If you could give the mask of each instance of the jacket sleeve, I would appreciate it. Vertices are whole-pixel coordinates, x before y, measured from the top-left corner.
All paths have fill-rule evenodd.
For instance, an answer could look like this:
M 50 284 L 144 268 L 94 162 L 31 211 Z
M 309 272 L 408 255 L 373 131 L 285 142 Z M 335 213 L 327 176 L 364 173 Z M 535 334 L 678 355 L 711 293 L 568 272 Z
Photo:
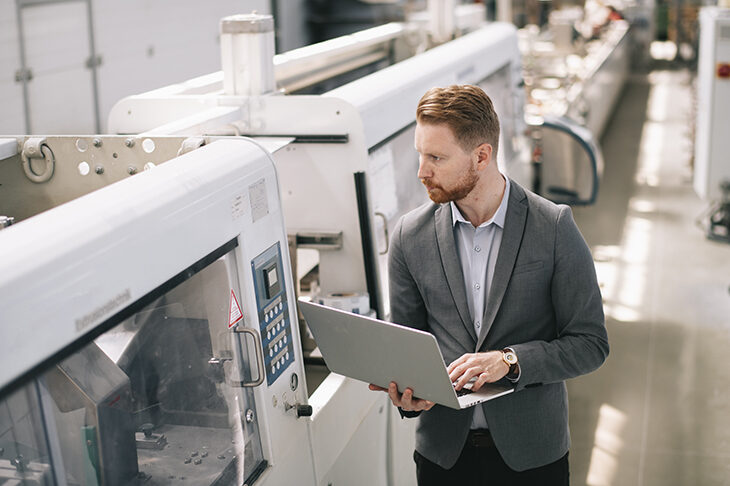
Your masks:
M 391 242 L 389 253 L 389 264 L 388 268 L 391 317 L 391 322 L 422 330 L 427 330 L 427 318 L 426 308 L 421 294 L 409 268 L 404 251 L 403 232 L 403 217 L 396 224 Z
M 408 267 L 403 249 L 402 233 L 403 223 L 402 217 L 395 226 L 389 252 L 389 287 L 391 314 L 391 322 L 423 330 L 427 329 L 426 314 L 426 309 L 420 292 Z M 414 418 L 419 416 L 422 412 L 405 411 L 398 407 L 401 418 Z
M 594 371 L 604 362 L 609 352 L 609 347 L 601 295 L 597 280 L 594 263 L 589 249 L 574 221 L 569 206 L 561 206 L 557 217 L 554 244 L 554 268 L 551 283 L 551 296 L 556 324 L 557 338 L 551 341 L 534 341 L 512 345 L 519 359 L 521 374 L 517 389 L 561 381 Z

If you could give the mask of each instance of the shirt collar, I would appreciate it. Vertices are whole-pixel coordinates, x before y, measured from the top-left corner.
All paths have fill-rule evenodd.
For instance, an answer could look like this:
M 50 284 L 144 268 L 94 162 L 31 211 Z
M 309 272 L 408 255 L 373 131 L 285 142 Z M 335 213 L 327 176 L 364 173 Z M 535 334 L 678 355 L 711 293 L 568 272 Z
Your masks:
M 494 223 L 501 228 L 504 228 L 509 197 L 510 189 L 510 181 L 508 177 L 502 176 L 505 180 L 505 188 L 502 199 L 498 208 L 494 215 L 487 221 L 481 224 L 479 227 L 486 227 L 491 224 Z M 459 222 L 472 225 L 469 221 L 465 219 L 455 203 L 451 200 L 450 204 L 452 213 L 452 227 L 455 227 Z

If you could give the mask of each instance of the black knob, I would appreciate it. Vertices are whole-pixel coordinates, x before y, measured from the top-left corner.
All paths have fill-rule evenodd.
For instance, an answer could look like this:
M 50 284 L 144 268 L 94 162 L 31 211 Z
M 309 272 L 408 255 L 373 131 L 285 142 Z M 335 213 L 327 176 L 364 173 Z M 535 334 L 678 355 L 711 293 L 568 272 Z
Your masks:
M 143 433 L 146 438 L 150 438 L 152 435 L 152 433 L 154 426 L 152 423 L 145 423 L 140 426 L 140 429 Z
M 313 411 L 312 406 L 310 405 L 297 405 L 297 417 L 308 417 L 312 415 Z

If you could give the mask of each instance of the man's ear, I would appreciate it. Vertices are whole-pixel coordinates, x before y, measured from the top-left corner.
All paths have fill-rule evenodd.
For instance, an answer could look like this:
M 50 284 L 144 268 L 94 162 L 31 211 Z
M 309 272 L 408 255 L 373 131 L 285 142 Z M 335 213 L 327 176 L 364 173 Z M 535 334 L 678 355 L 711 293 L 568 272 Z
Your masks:
M 493 149 L 492 145 L 487 143 L 483 143 L 475 149 L 475 153 L 477 160 L 477 169 L 479 170 L 488 166 L 491 162 Z

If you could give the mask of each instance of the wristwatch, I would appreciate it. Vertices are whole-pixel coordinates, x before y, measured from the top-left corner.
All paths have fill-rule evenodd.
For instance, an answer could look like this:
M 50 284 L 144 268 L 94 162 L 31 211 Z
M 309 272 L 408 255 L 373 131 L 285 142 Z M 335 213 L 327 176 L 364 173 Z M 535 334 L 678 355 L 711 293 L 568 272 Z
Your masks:
M 518 363 L 518 359 L 516 353 L 510 348 L 506 348 L 502 350 L 502 358 L 505 363 L 510 367 L 509 374 L 515 374 L 517 367 Z

